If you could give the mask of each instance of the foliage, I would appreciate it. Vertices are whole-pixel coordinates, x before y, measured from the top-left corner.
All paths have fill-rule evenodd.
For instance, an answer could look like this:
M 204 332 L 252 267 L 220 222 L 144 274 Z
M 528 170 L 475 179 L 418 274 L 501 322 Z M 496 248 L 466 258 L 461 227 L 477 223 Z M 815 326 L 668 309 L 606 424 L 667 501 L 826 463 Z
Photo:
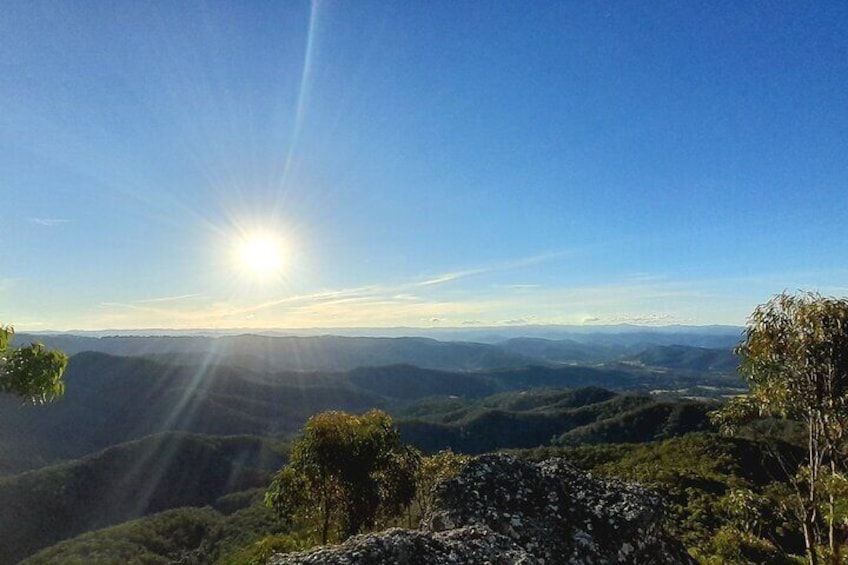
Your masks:
M 736 349 L 741 358 L 740 373 L 749 385 L 749 395 L 734 400 L 716 414 L 716 420 L 725 431 L 733 433 L 743 423 L 764 416 L 801 422 L 806 433 L 807 462 L 793 478 L 797 499 L 797 518 L 804 532 L 807 555 L 811 564 L 818 563 L 817 545 L 826 543 L 833 563 L 839 562 L 839 552 L 845 541 L 846 527 L 840 526 L 839 479 L 848 469 L 845 450 L 848 425 L 848 299 L 826 298 L 814 293 L 791 294 L 783 293 L 756 308 L 749 320 L 744 340 Z
M 276 474 L 266 494 L 266 504 L 275 510 L 285 523 L 302 520 L 312 525 L 322 543 L 327 543 L 333 530 L 340 538 L 345 538 L 373 526 L 380 512 L 388 514 L 408 504 L 412 496 L 406 479 L 396 475 L 405 469 L 396 464 L 406 458 L 400 437 L 389 416 L 377 409 L 360 416 L 334 411 L 321 413 L 309 419 L 301 436 L 293 442 L 289 463 Z
M 262 538 L 218 560 L 216 565 L 264 565 L 273 554 L 290 552 L 303 548 L 301 542 L 296 538 L 288 534 L 273 534 Z
M 379 472 L 378 479 L 380 486 L 380 497 L 382 502 L 380 512 L 385 523 L 393 518 L 407 512 L 407 526 L 412 527 L 411 503 L 415 497 L 418 489 L 418 471 L 422 462 L 422 453 L 411 446 L 403 445 L 400 448 L 390 454 L 390 459 L 385 467 Z
M 67 366 L 68 358 L 63 352 L 46 349 L 41 343 L 35 343 L 19 348 L 10 348 L 9 343 L 14 333 L 13 327 L 0 326 L 0 392 L 16 395 L 32 403 L 42 404 L 53 400 L 64 393 L 62 376 Z
M 431 514 L 435 501 L 438 485 L 458 475 L 471 457 L 454 453 L 449 450 L 443 450 L 433 455 L 422 458 L 420 464 L 415 473 L 415 482 L 417 486 L 415 494 L 415 499 L 421 518 L 425 519 Z
M 757 565 L 761 564 L 778 565 L 797 563 L 797 559 L 784 553 L 771 542 L 746 531 L 726 525 L 720 527 L 714 534 L 712 540 L 712 553 L 708 555 L 699 555 L 701 562 L 708 565 L 745 564 Z

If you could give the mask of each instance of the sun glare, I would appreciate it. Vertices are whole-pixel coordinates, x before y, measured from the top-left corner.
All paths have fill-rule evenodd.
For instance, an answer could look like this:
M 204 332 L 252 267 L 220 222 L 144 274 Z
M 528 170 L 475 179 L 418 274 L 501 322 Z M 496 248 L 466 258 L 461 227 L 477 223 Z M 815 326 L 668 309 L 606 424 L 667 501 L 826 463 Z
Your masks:
M 283 248 L 279 239 L 266 235 L 255 235 L 245 239 L 241 244 L 238 252 L 240 263 L 243 269 L 256 277 L 265 278 L 279 273 L 283 265 Z

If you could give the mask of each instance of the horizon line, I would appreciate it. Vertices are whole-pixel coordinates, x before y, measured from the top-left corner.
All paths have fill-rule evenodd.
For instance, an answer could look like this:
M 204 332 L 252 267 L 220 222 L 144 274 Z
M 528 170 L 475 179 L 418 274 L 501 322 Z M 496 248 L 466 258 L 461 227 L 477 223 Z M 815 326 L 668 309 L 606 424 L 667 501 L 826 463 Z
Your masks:
M 685 329 L 725 329 L 730 330 L 743 329 L 745 325 L 711 323 L 707 324 L 640 324 L 623 322 L 616 324 L 525 324 L 465 326 L 349 326 L 325 327 L 321 326 L 305 327 L 267 327 L 263 328 L 249 327 L 203 328 L 179 328 L 157 327 L 133 328 L 74 329 L 63 330 L 47 329 L 26 329 L 16 330 L 17 334 L 67 335 L 84 334 L 121 334 L 131 338 L 130 332 L 156 333 L 164 338 L 170 333 L 189 334 L 193 333 L 248 334 L 260 334 L 270 332 L 290 333 L 305 332 L 313 333 L 320 332 L 324 335 L 333 335 L 332 332 L 396 332 L 407 331 L 430 332 L 460 332 L 522 330 L 578 330 L 583 331 L 595 329 L 601 330 L 622 329 L 652 330 Z

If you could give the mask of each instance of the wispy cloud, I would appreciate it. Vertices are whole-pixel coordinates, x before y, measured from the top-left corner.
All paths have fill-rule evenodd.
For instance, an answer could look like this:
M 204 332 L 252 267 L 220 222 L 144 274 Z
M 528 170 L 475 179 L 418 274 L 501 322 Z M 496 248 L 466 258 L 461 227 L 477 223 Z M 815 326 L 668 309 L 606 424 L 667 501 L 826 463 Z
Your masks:
M 620 324 L 661 325 L 681 323 L 740 323 L 757 302 L 749 295 L 729 302 L 726 287 L 713 281 L 684 280 L 666 276 L 624 274 L 604 285 L 575 285 L 499 284 L 452 285 L 441 284 L 464 277 L 515 268 L 552 256 L 548 255 L 485 267 L 472 268 L 393 283 L 320 290 L 315 292 L 285 295 L 252 302 L 248 295 L 216 298 L 192 294 L 151 298 L 128 303 L 116 301 L 102 303 L 102 315 L 114 325 L 141 327 L 144 322 L 153 327 L 225 327 L 284 328 L 421 326 L 438 325 L 443 327 L 566 324 Z
M 634 283 L 643 283 L 656 282 L 666 280 L 666 276 L 662 274 L 654 273 L 642 272 L 637 273 L 632 273 L 626 279 Z
M 178 302 L 186 300 L 195 299 L 199 299 L 204 296 L 198 293 L 194 293 L 192 294 L 187 294 L 155 298 L 145 299 L 136 301 L 136 303 L 141 304 L 165 303 L 172 302 Z
M 66 219 L 54 218 L 42 218 L 34 217 L 32 218 L 28 218 L 28 222 L 38 225 L 48 227 L 55 227 L 69 222 L 70 220 Z
M 143 306 L 137 303 L 127 303 L 117 302 L 105 301 L 98 304 L 102 308 L 108 308 L 121 309 L 134 310 L 154 312 L 159 312 L 163 310 L 156 308 Z
M 455 281 L 473 276 L 507 271 L 519 269 L 576 254 L 576 251 L 554 251 L 502 262 L 486 266 L 476 267 L 439 274 L 415 283 L 416 286 L 431 286 Z
M 230 315 L 238 315 L 270 309 L 281 306 L 309 303 L 338 303 L 366 297 L 380 296 L 394 289 L 398 290 L 403 287 L 385 287 L 378 285 L 368 285 L 343 289 L 324 290 L 313 293 L 287 296 L 255 304 L 232 307 Z
M 323 290 L 313 293 L 286 296 L 254 304 L 234 306 L 227 313 L 231 316 L 243 315 L 283 307 L 296 308 L 302 305 L 314 305 L 318 304 L 331 305 L 350 304 L 354 303 L 376 305 L 399 305 L 403 303 L 428 302 L 427 298 L 419 296 L 416 292 L 422 292 L 426 289 L 473 276 L 517 269 L 568 255 L 568 251 L 536 255 L 483 267 L 475 267 L 434 275 L 423 280 L 405 281 L 390 285 L 376 284 L 348 288 Z
M 471 269 L 469 270 L 446 273 L 415 283 L 415 286 L 430 286 L 442 284 L 454 281 L 478 274 L 489 272 L 484 269 Z

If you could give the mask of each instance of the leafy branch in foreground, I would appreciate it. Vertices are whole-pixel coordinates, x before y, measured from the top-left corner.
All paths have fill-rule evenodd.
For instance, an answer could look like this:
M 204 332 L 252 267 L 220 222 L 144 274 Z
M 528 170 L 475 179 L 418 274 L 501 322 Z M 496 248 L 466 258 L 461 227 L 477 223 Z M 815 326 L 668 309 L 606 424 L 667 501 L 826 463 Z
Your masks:
M 10 348 L 10 342 L 14 332 L 12 327 L 0 326 L 0 392 L 16 395 L 29 402 L 40 404 L 51 401 L 65 393 L 62 378 L 68 362 L 67 356 L 59 351 L 49 350 L 39 343 L 35 343 L 19 348 Z

